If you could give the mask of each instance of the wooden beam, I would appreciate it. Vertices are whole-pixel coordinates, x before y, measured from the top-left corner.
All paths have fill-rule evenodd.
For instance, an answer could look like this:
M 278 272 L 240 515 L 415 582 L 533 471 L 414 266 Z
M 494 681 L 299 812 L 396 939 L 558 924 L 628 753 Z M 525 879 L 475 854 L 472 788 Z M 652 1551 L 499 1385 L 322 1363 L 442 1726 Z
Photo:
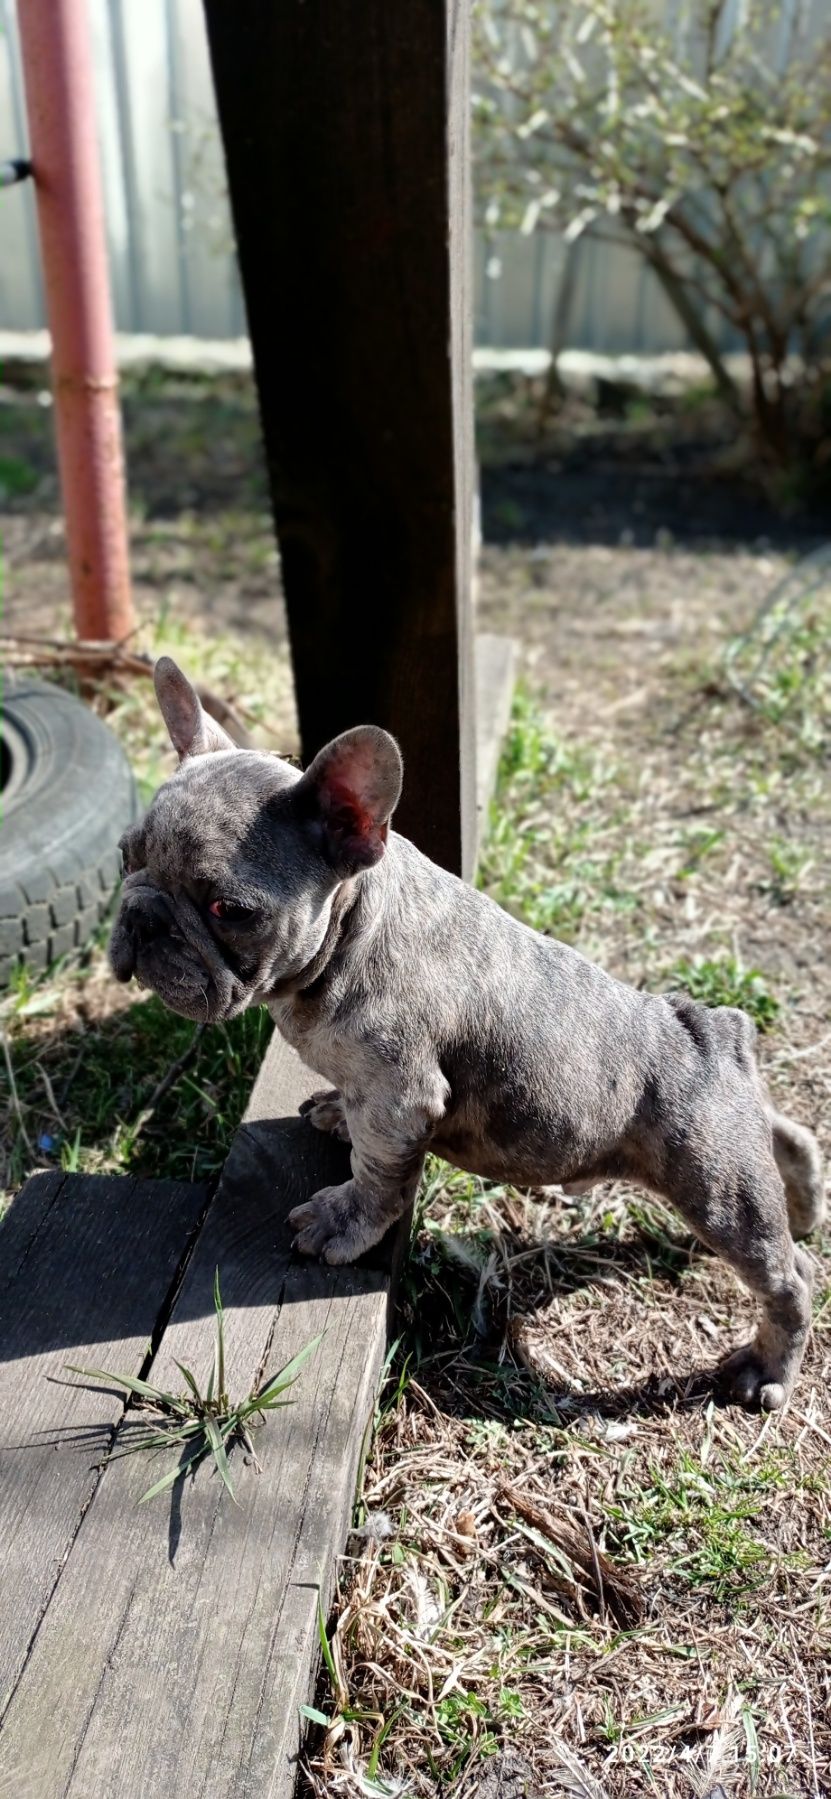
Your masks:
M 470 590 L 473 467 L 470 332 L 470 225 L 468 127 L 469 6 L 466 0 L 366 0 L 354 7 L 339 0 L 204 0 L 287 604 L 302 743 L 307 757 L 332 735 L 357 722 L 377 722 L 397 734 L 404 752 L 407 779 L 396 826 L 436 860 L 469 877 L 475 842 L 475 735 Z

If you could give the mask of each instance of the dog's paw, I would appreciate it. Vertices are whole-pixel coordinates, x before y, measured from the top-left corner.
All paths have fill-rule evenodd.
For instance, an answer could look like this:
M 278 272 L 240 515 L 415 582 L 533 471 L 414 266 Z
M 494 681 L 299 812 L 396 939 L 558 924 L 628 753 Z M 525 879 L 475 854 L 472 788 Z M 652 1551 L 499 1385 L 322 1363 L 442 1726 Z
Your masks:
M 378 1209 L 361 1194 L 354 1181 L 322 1189 L 307 1202 L 293 1209 L 287 1220 L 296 1233 L 293 1247 L 304 1255 L 320 1257 L 330 1265 L 344 1265 L 352 1262 L 381 1239 L 391 1221 L 386 1215 L 379 1216 Z
M 299 1111 L 314 1127 L 322 1132 L 334 1135 L 348 1145 L 351 1141 L 342 1098 L 338 1090 L 323 1090 L 317 1092 L 301 1104 Z
M 782 1367 L 774 1367 L 755 1342 L 743 1346 L 732 1353 L 721 1363 L 717 1372 L 718 1383 L 737 1402 L 749 1410 L 771 1412 L 780 1409 L 788 1395 L 791 1383 L 786 1381 Z

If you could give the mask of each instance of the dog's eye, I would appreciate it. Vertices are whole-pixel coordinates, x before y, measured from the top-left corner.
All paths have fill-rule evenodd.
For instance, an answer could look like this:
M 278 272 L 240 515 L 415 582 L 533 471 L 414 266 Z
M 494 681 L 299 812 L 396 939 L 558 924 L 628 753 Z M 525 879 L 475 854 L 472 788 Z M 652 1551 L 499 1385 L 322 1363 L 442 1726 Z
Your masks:
M 228 901 L 218 898 L 211 902 L 208 909 L 212 916 L 224 922 L 235 923 L 243 923 L 249 921 L 253 915 L 253 909 L 232 901 Z

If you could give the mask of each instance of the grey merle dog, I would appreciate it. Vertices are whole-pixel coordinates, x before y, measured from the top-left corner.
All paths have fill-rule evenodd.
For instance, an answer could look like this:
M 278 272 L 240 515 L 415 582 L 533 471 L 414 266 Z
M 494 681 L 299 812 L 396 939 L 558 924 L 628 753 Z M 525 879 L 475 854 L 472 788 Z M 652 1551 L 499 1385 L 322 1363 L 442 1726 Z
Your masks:
M 401 755 L 392 737 L 372 725 L 349 730 L 321 751 L 304 774 L 272 754 L 239 749 L 204 712 L 194 690 L 170 658 L 156 664 L 156 692 L 181 764 L 122 842 L 126 875 L 111 944 L 112 967 L 122 981 L 135 976 L 184 1017 L 220 1021 L 262 1002 L 303 1061 L 332 1084 L 308 1104 L 309 1123 L 351 1142 L 352 1179 L 318 1192 L 290 1214 L 297 1250 L 335 1264 L 350 1262 L 378 1241 L 413 1198 L 427 1150 L 481 1177 L 532 1188 L 558 1184 L 569 1193 L 615 1177 L 643 1185 L 671 1202 L 698 1238 L 726 1260 L 757 1298 L 762 1312 L 754 1340 L 730 1355 L 723 1372 L 736 1399 L 768 1410 L 781 1406 L 798 1375 L 811 1317 L 812 1263 L 794 1241 L 819 1225 L 825 1209 L 821 1161 L 812 1133 L 773 1110 L 755 1065 L 753 1023 L 739 1009 L 706 1008 L 681 995 L 653 996 L 623 985 L 570 948 L 531 931 L 480 893 L 433 864 L 389 827 L 402 785 Z

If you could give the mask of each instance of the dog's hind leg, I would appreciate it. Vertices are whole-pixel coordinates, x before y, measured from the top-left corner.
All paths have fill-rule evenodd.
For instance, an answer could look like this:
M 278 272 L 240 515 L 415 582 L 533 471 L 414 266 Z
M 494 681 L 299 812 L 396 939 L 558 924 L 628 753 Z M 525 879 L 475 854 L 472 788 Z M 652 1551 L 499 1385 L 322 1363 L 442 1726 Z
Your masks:
M 826 1205 L 822 1157 L 816 1139 L 808 1129 L 775 1110 L 769 1103 L 767 1111 L 772 1131 L 774 1157 L 785 1188 L 789 1223 L 792 1236 L 797 1239 L 807 1236 L 822 1224 L 826 1215 Z
M 754 1340 L 728 1356 L 720 1371 L 735 1398 L 743 1405 L 773 1411 L 782 1406 L 797 1379 L 810 1327 L 813 1264 L 805 1251 L 795 1246 L 790 1233 L 783 1183 L 769 1148 L 761 1143 L 740 1164 L 733 1156 L 705 1167 L 682 1154 L 674 1168 L 668 1196 L 701 1239 L 730 1265 L 760 1302 L 762 1314 Z
M 768 1411 L 778 1410 L 790 1395 L 799 1373 L 809 1332 L 814 1269 L 810 1258 L 805 1251 L 791 1244 L 792 1265 L 787 1268 L 783 1259 L 776 1267 L 772 1259 L 760 1270 L 749 1258 L 724 1255 L 761 1302 L 762 1314 L 754 1340 L 726 1356 L 720 1371 L 732 1394 L 743 1405 Z

